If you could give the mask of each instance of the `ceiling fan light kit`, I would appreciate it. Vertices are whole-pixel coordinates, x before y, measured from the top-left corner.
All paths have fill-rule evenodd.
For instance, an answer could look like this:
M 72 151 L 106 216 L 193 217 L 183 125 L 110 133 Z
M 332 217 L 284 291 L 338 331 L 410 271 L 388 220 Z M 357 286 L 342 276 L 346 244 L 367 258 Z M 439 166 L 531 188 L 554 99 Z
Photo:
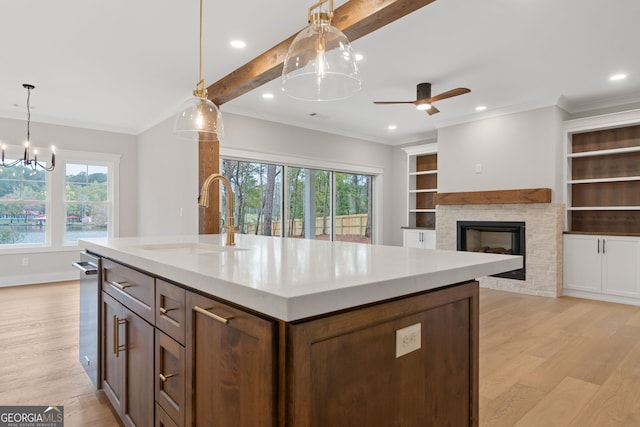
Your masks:
M 333 0 L 322 0 L 308 8 L 308 19 L 309 25 L 296 36 L 289 47 L 283 66 L 281 88 L 287 95 L 297 99 L 317 101 L 327 101 L 348 98 L 361 89 L 361 82 L 355 55 L 348 39 L 340 30 L 331 25 L 334 10 L 333 5 Z M 321 11 L 322 4 L 329 2 L 329 12 Z
M 186 101 L 174 122 L 174 134 L 182 138 L 193 140 L 206 141 L 214 141 L 219 140 L 223 137 L 224 131 L 221 113 L 215 103 L 209 101 L 205 82 L 202 76 L 202 56 L 203 34 L 203 0 L 200 0 L 200 33 L 199 56 L 199 80 L 193 93 L 194 97 Z
M 434 102 L 445 99 L 465 94 L 470 92 L 470 89 L 466 88 L 458 88 L 447 91 L 431 97 L 431 83 L 421 83 L 417 85 L 416 96 L 416 101 L 376 101 L 373 103 L 379 105 L 402 104 L 414 104 L 418 110 L 425 111 L 430 115 L 440 112 L 433 104 Z

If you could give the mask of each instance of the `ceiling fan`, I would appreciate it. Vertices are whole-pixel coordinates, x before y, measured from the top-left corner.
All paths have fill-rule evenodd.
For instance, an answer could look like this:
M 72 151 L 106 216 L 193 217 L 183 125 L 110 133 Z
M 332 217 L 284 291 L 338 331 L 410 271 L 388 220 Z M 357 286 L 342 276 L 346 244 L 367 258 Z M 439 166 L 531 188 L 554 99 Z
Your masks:
M 470 92 L 470 89 L 464 88 L 458 88 L 447 91 L 431 97 L 431 83 L 421 83 L 417 85 L 417 96 L 415 101 L 377 101 L 373 104 L 414 104 L 418 110 L 426 111 L 430 115 L 440 112 L 433 104 L 434 102 L 445 99 L 465 94 Z

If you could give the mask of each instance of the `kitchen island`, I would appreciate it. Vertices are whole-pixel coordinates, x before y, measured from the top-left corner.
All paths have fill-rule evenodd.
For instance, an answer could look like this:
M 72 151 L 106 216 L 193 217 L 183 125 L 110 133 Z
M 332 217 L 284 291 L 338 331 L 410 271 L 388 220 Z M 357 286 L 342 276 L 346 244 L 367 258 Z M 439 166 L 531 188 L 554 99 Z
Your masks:
M 324 426 L 369 425 L 374 426 L 477 425 L 478 391 L 478 277 L 521 268 L 522 257 L 257 236 L 237 235 L 236 247 L 224 246 L 223 235 L 98 239 L 81 240 L 81 247 L 103 257 L 101 321 L 102 325 L 102 382 L 104 390 L 125 424 L 168 426 Z

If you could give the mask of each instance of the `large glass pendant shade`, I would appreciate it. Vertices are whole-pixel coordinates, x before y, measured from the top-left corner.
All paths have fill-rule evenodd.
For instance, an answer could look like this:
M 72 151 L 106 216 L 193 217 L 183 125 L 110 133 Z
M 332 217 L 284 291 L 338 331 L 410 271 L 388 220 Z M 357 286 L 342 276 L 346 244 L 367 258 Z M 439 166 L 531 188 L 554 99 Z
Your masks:
M 181 138 L 204 141 L 214 141 L 219 140 L 223 137 L 224 131 L 221 112 L 213 102 L 204 97 L 194 96 L 185 103 L 176 118 L 174 124 L 174 133 Z
M 304 100 L 325 101 L 342 99 L 351 96 L 361 88 L 361 82 L 354 53 L 346 36 L 338 29 L 329 24 L 329 20 L 315 19 L 312 23 L 298 34 L 294 39 L 289 48 L 284 62 L 282 78 L 282 90 L 291 97 Z

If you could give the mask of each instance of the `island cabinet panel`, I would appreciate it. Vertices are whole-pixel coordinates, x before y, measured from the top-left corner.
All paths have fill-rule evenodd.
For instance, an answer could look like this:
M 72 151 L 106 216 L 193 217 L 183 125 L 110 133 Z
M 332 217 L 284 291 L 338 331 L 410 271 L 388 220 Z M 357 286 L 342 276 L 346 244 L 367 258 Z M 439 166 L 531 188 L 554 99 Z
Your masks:
M 287 425 L 299 427 L 360 426 L 478 426 L 478 290 L 477 281 L 311 321 L 287 326 Z M 396 358 L 396 331 L 413 325 L 420 325 L 420 348 Z
M 155 350 L 155 400 L 176 423 L 181 426 L 184 424 L 185 382 L 185 348 L 176 341 L 161 331 L 156 329 Z
M 109 259 L 103 259 L 103 290 L 141 317 L 153 325 L 155 319 L 155 279 L 151 276 L 145 274 Z
M 188 291 L 187 296 L 186 346 L 187 372 L 187 384 L 186 425 L 197 427 L 261 427 L 275 426 L 277 413 L 277 390 L 276 323 L 256 316 L 209 298 Z
M 154 418 L 154 409 L 153 366 L 154 348 L 154 330 L 153 326 L 103 291 L 103 300 L 102 309 L 104 330 L 103 337 L 103 384 L 106 394 L 126 427 L 139 427 L 152 425 Z

